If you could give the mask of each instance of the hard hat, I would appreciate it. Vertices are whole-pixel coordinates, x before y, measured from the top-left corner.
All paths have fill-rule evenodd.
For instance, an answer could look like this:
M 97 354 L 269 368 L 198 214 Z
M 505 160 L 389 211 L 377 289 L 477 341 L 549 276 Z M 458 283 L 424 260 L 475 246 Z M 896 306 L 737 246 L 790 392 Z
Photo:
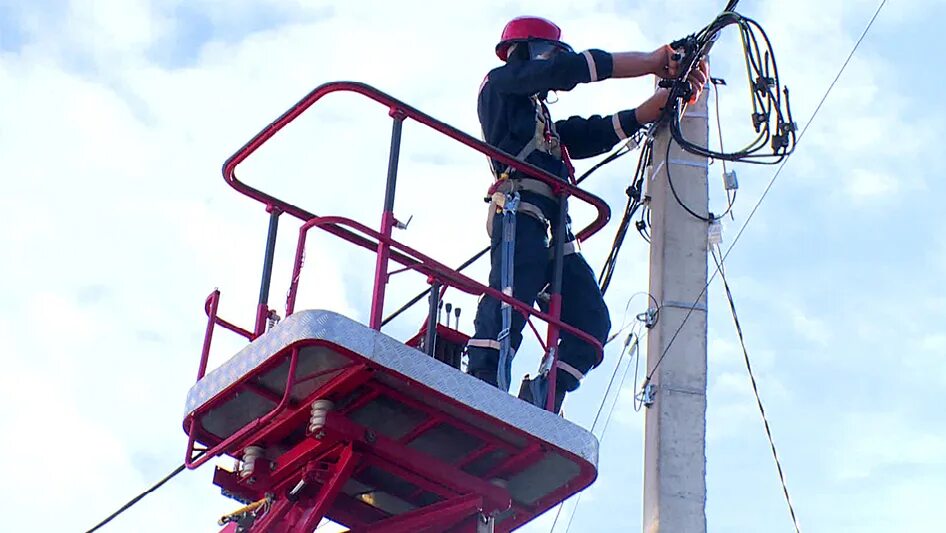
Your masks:
M 501 40 L 496 47 L 496 55 L 505 62 L 508 58 L 508 53 L 511 46 L 516 43 L 525 42 L 530 43 L 530 58 L 535 59 L 545 58 L 552 50 L 561 50 L 572 51 L 570 46 L 560 41 L 561 29 L 554 23 L 546 19 L 539 17 L 524 16 L 515 18 L 508 22 L 503 30 Z

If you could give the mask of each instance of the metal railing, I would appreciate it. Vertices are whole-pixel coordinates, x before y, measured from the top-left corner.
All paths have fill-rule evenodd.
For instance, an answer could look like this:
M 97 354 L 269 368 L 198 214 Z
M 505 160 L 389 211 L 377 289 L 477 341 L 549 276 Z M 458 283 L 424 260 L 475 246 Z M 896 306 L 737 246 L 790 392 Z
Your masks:
M 548 324 L 545 346 L 550 350 L 551 365 L 548 407 L 551 407 L 554 396 L 557 355 L 555 351 L 561 330 L 570 333 L 593 346 L 600 362 L 603 352 L 602 344 L 586 333 L 561 321 L 561 274 L 563 258 L 563 239 L 556 239 L 549 311 L 545 313 L 472 279 L 393 239 L 392 230 L 398 223 L 393 214 L 403 122 L 409 119 L 424 125 L 484 155 L 548 185 L 559 198 L 562 212 L 567 198 L 573 197 L 592 206 L 596 211 L 596 218 L 576 234 L 579 240 L 586 239 L 607 225 L 611 210 L 602 199 L 538 167 L 521 161 L 366 84 L 354 82 L 333 82 L 318 86 L 273 122 L 265 127 L 226 161 L 222 169 L 224 180 L 237 191 L 264 204 L 270 216 L 260 293 L 255 325 L 251 333 L 216 316 L 218 291 L 208 298 L 207 311 L 210 318 L 202 355 L 200 377 L 204 374 L 209 354 L 209 340 L 215 324 L 253 339 L 263 334 L 271 311 L 268 301 L 279 216 L 285 213 L 302 220 L 286 309 L 287 316 L 294 311 L 307 232 L 315 227 L 376 253 L 376 258 L 369 326 L 380 331 L 386 289 L 389 279 L 388 265 L 391 261 L 426 275 L 433 281 L 476 295 L 486 294 L 507 303 L 527 317 L 535 316 Z M 393 120 L 384 202 L 379 230 L 373 230 L 353 220 L 337 216 L 321 217 L 305 209 L 266 193 L 239 180 L 236 173 L 237 166 L 323 97 L 333 92 L 351 92 L 359 94 L 384 106 Z M 559 235 L 564 235 L 565 216 L 559 216 Z

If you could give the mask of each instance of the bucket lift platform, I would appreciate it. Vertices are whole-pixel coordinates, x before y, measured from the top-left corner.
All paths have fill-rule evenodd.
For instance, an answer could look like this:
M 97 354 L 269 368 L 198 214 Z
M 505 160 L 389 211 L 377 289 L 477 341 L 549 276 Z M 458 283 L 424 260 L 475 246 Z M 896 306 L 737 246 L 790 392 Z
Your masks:
M 297 311 L 198 382 L 188 394 L 185 427 L 189 435 L 188 463 L 192 467 L 223 453 L 239 460 L 235 472 L 218 468 L 213 479 L 226 494 L 247 503 L 266 499 L 267 510 L 253 526 L 252 531 L 312 531 L 324 516 L 357 532 L 510 531 L 591 484 L 596 476 L 598 442 L 592 434 L 554 414 L 535 407 L 447 365 L 380 332 L 330 311 Z M 196 451 L 197 443 L 206 447 L 207 452 Z M 235 523 L 224 531 L 238 531 Z
M 248 505 L 220 520 L 226 533 L 312 533 L 324 517 L 346 526 L 353 532 L 507 532 L 519 527 L 595 481 L 598 443 L 592 434 L 554 414 L 535 407 L 457 370 L 467 337 L 462 332 L 437 325 L 435 305 L 447 288 L 476 296 L 489 295 L 526 316 L 545 323 L 549 384 L 547 406 L 553 403 L 559 332 L 566 332 L 590 344 L 600 359 L 604 349 L 596 339 L 560 320 L 561 245 L 557 246 L 550 305 L 547 314 L 477 281 L 392 238 L 393 228 L 402 227 L 393 212 L 403 122 L 410 119 L 549 185 L 562 201 L 570 197 L 593 206 L 598 216 L 576 236 L 583 240 L 605 226 L 611 212 L 603 200 L 534 166 L 518 160 L 365 84 L 335 81 L 316 88 L 250 140 L 223 164 L 223 177 L 232 188 L 264 205 L 270 219 L 255 326 L 247 330 L 217 316 L 220 291 L 213 291 L 205 304 L 208 321 L 196 384 L 188 394 L 184 428 L 189 437 L 185 465 L 192 470 L 222 455 L 237 460 L 233 471 L 217 467 L 213 481 L 227 495 Z M 393 122 L 381 225 L 377 230 L 342 216 L 319 216 L 237 180 L 236 167 L 324 96 L 336 92 L 352 92 L 384 106 Z M 329 311 L 295 311 L 308 231 L 315 228 L 375 253 L 376 260 L 370 311 L 366 326 Z M 404 344 L 382 333 L 385 288 L 394 273 L 410 271 L 426 277 L 431 286 L 431 307 L 426 328 Z M 301 221 L 283 322 L 268 304 L 279 218 L 284 214 Z M 206 373 L 214 328 L 221 327 L 248 339 L 249 344 L 221 367 Z

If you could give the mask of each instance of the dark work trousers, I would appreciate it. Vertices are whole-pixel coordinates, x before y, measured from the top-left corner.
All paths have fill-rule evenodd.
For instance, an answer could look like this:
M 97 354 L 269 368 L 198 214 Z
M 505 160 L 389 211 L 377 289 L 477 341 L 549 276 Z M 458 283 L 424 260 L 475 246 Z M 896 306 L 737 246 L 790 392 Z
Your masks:
M 604 343 L 610 330 L 610 316 L 592 270 L 579 252 L 564 256 L 562 286 L 562 321 L 583 331 Z M 517 299 L 532 306 L 541 290 L 552 281 L 554 265 L 553 250 L 546 224 L 527 214 L 518 211 L 516 222 L 513 295 Z M 562 331 L 559 347 L 559 359 L 584 374 L 598 363 L 593 347 L 569 333 Z M 501 302 L 486 295 L 480 301 L 474 323 L 475 329 L 473 339 L 496 340 L 502 329 Z M 494 348 L 468 346 L 468 373 L 487 380 L 494 381 L 498 366 L 499 350 Z M 497 214 L 494 218 L 491 238 L 489 286 L 501 291 L 502 234 L 503 215 Z M 557 228 L 558 206 L 553 200 L 522 192 L 522 201 L 531 203 L 540 207 L 553 228 Z M 514 309 L 512 315 L 511 342 L 513 353 L 520 347 L 526 317 Z M 560 370 L 557 377 L 559 385 L 567 391 L 575 390 L 580 383 L 573 375 Z M 573 239 L 566 227 L 566 241 Z

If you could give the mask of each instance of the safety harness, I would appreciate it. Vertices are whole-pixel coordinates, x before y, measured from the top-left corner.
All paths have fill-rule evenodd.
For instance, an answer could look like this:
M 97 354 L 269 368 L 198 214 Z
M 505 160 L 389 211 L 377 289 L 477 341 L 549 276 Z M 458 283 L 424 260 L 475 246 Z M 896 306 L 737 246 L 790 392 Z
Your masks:
M 496 180 L 489 190 L 486 200 L 490 203 L 487 221 L 487 233 L 492 237 L 494 218 L 498 213 L 503 215 L 501 254 L 501 291 L 508 296 L 513 296 L 516 218 L 518 211 L 527 214 L 548 226 L 549 222 L 539 206 L 521 200 L 520 192 L 534 193 L 557 201 L 561 201 L 548 184 L 533 178 L 511 178 L 514 169 L 508 165 L 502 172 L 497 171 L 496 166 L 490 160 L 490 168 Z M 566 148 L 562 145 L 546 105 L 538 95 L 532 95 L 531 99 L 535 109 L 535 128 L 533 137 L 516 155 L 516 160 L 525 161 L 533 152 L 541 151 L 562 160 L 568 169 L 568 177 L 574 184 L 574 170 Z M 500 350 L 497 373 L 497 385 L 504 391 L 509 391 L 511 368 L 515 352 L 511 344 L 512 307 L 504 301 L 501 306 L 502 328 L 496 341 L 471 339 L 469 346 L 483 345 Z M 576 238 L 564 244 L 565 255 L 580 251 Z M 535 398 L 540 398 L 540 392 L 537 388 Z M 576 371 L 576 378 L 582 375 Z M 551 363 L 547 353 L 546 360 Z M 540 375 L 547 375 L 547 370 Z
M 503 212 L 503 206 L 507 196 L 523 192 L 538 194 L 557 202 L 559 200 L 551 186 L 537 179 L 525 177 L 511 177 L 515 170 L 508 165 L 500 172 L 490 160 L 490 169 L 496 179 L 488 191 L 488 195 L 484 200 L 490 204 L 486 225 L 488 234 L 492 237 L 492 228 L 495 215 Z M 574 169 L 566 147 L 562 145 L 549 111 L 543 100 L 536 94 L 530 97 L 535 110 L 535 127 L 533 136 L 529 141 L 514 157 L 524 163 L 531 154 L 537 151 L 549 154 L 563 161 L 568 171 L 568 178 L 574 183 Z M 520 201 L 518 211 L 528 215 L 548 226 L 549 221 L 539 207 L 531 203 Z M 576 239 L 565 244 L 565 255 L 580 251 Z

